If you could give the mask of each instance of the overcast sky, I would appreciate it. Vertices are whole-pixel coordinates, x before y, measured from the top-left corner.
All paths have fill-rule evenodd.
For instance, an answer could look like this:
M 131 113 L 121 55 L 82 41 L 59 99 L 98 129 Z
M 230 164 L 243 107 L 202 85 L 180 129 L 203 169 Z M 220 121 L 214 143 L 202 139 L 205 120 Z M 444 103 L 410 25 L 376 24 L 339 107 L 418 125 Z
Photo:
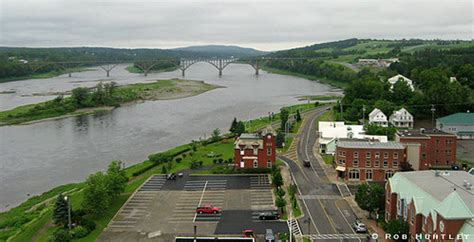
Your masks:
M 43 47 L 58 46 L 86 46 L 166 48 L 194 45 L 211 44 L 231 44 L 266 50 L 284 49 L 328 41 L 352 38 L 408 38 L 473 39 L 473 4 L 471 0 L 379 0 L 269 1 L 265 0 L 251 1 L 228 0 L 224 1 L 184 0 L 136 1 L 130 0 L 0 0 L 0 46 L 39 46 Z

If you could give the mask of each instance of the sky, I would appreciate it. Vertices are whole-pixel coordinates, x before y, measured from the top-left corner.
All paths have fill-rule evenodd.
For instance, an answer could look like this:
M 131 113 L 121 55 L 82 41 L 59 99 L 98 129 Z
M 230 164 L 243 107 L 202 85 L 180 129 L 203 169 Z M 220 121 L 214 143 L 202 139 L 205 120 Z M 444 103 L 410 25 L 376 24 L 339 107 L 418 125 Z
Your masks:
M 473 39 L 474 32 L 473 21 L 474 6 L 472 0 L 295 0 L 291 1 L 249 0 L 224 0 L 220 1 L 198 0 L 159 0 L 155 1 L 127 0 L 0 0 L 0 46 L 35 47 L 94 46 L 129 48 L 167 48 L 213 44 L 236 45 L 264 50 L 278 50 L 304 46 L 323 42 L 353 38 L 399 39 L 404 38 L 443 39 Z

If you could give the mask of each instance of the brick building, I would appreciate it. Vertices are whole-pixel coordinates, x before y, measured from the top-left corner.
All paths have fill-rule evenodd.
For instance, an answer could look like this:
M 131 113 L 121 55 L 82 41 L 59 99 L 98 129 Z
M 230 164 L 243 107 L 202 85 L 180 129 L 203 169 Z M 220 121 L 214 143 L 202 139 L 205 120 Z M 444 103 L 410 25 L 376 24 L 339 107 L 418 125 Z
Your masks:
M 473 241 L 474 231 L 474 194 L 472 188 L 474 181 L 474 176 L 464 171 L 436 171 L 431 170 L 427 171 L 400 172 L 394 175 L 386 184 L 385 220 L 403 219 L 408 222 L 409 228 L 409 235 L 410 241 Z
M 456 147 L 457 143 L 456 135 L 444 132 L 437 129 L 421 129 L 419 130 L 409 130 L 401 131 L 396 134 L 396 141 L 405 144 L 407 147 L 407 161 L 412 165 L 415 170 L 426 170 L 432 168 L 447 168 L 456 163 Z
M 276 158 L 276 138 L 273 132 L 263 132 L 260 134 L 242 134 L 236 139 L 234 149 L 234 157 L 235 167 L 238 168 L 248 169 L 251 168 L 270 168 L 274 166 Z
M 346 181 L 385 181 L 395 173 L 400 170 L 400 163 L 405 161 L 405 147 L 400 143 L 391 141 L 382 143 L 383 142 L 356 140 L 342 140 L 337 143 L 335 160 L 337 167 L 336 167 L 338 178 L 342 178 Z

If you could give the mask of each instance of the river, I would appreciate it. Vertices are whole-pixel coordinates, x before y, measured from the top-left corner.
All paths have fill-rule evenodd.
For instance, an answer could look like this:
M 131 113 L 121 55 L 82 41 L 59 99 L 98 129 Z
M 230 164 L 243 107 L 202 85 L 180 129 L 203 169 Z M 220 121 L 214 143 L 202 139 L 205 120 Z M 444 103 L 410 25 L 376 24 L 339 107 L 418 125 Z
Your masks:
M 198 63 L 186 70 L 186 78 L 224 86 L 196 96 L 182 99 L 159 101 L 150 101 L 123 107 L 104 113 L 36 123 L 28 125 L 6 126 L 0 128 L 0 211 L 19 204 L 30 196 L 36 195 L 62 184 L 82 181 L 91 173 L 105 169 L 111 160 L 122 160 L 128 165 L 143 161 L 151 153 L 165 150 L 201 137 L 208 136 L 215 127 L 227 132 L 233 118 L 244 119 L 254 118 L 278 111 L 281 106 L 298 103 L 297 96 L 336 93 L 340 92 L 326 85 L 296 77 L 268 73 L 262 70 L 259 76 L 255 76 L 252 66 L 241 64 L 231 64 L 224 70 L 222 78 L 218 76 L 218 70 L 206 63 Z M 29 103 L 33 103 L 54 98 L 54 96 L 30 96 L 34 93 L 66 91 L 78 86 L 94 86 L 99 80 L 113 80 L 121 84 L 144 82 L 152 80 L 181 77 L 181 71 L 153 73 L 145 77 L 139 74 L 127 73 L 124 64 L 111 71 L 111 78 L 105 78 L 105 73 L 97 67 L 85 72 L 73 73 L 71 78 L 66 75 L 45 79 L 19 81 L 0 84 L 0 91 L 15 90 L 14 94 L 0 94 L 0 109 L 4 110 Z

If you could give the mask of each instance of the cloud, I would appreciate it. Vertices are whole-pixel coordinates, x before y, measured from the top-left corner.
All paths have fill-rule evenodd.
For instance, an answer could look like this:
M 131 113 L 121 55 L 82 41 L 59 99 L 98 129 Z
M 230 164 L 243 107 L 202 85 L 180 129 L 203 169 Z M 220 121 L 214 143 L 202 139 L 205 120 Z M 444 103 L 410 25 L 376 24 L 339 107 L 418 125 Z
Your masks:
M 165 48 L 198 44 L 235 44 L 269 50 L 293 47 L 327 41 L 354 37 L 363 38 L 431 38 L 454 39 L 473 39 L 473 6 L 472 1 L 380 0 L 286 1 L 242 1 L 168 0 L 148 1 L 104 0 L 100 1 L 80 0 L 31 0 L 27 1 L 3 0 L 0 4 L 0 45 L 7 46 L 100 46 L 123 47 L 146 47 Z

